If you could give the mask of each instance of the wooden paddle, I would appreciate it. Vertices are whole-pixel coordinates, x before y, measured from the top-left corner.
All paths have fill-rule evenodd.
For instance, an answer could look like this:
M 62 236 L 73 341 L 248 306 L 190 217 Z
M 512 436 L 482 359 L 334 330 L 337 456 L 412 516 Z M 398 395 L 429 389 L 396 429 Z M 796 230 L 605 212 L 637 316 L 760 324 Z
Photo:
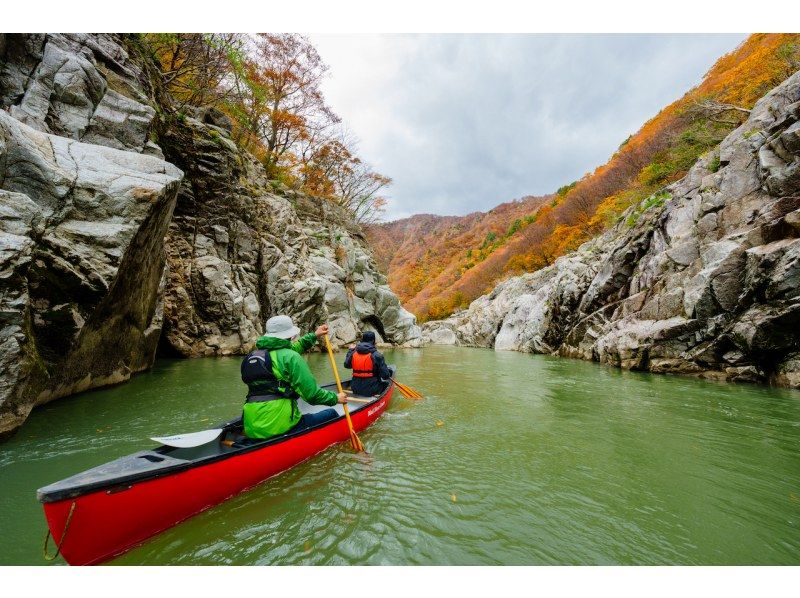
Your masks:
M 408 398 L 417 399 L 423 398 L 423 395 L 414 389 L 396 381 L 394 378 L 391 378 L 393 382 L 398 389 L 404 397 Z
M 358 452 L 364 452 L 365 450 L 363 444 L 355 432 L 346 402 L 343 407 L 350 433 L 351 443 L 354 449 Z M 344 392 L 334 357 L 332 348 L 327 333 L 324 337 L 327 350 L 332 369 L 334 374 L 338 390 L 341 394 Z

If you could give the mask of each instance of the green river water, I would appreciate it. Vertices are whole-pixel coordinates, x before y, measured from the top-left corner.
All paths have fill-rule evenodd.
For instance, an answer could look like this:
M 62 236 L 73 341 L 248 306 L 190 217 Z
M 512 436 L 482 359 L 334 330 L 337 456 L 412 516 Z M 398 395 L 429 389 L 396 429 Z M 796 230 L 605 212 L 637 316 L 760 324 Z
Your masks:
M 425 392 L 426 400 L 414 402 L 397 394 L 387 413 L 361 436 L 369 455 L 355 455 L 347 444 L 339 445 L 167 531 L 111 562 L 118 565 L 205 564 L 800 564 L 800 392 L 749 385 L 735 385 L 623 371 L 580 361 L 477 349 L 436 347 L 419 350 L 386 350 L 387 362 L 398 364 L 400 380 Z M 40 550 L 46 527 L 35 489 L 122 455 L 153 446 L 147 437 L 202 429 L 238 414 L 243 395 L 238 358 L 158 361 L 153 370 L 119 386 L 57 401 L 34 411 L 19 433 L 0 448 L 0 564 L 44 564 Z M 326 357 L 316 353 L 308 358 L 318 380 L 332 379 Z

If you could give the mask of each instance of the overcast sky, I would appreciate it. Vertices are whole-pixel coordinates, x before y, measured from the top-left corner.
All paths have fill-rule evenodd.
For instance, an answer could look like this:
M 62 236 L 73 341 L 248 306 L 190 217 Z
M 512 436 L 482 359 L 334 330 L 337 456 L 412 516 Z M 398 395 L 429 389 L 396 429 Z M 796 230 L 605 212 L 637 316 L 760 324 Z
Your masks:
M 527 195 L 547 194 L 605 162 L 625 138 L 661 109 L 697 84 L 719 56 L 734 49 L 746 36 L 742 34 L 698 35 L 320 35 L 309 35 L 331 70 L 323 86 L 327 100 L 360 141 L 360 155 L 380 172 L 392 178 L 386 221 L 421 213 L 462 215 Z

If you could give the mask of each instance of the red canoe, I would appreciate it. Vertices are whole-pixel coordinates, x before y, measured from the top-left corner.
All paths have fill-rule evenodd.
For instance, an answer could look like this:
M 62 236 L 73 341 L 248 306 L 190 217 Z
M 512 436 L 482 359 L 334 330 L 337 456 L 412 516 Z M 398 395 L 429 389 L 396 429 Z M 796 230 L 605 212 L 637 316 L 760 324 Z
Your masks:
M 290 433 L 250 444 L 241 441 L 241 418 L 224 424 L 222 434 L 214 441 L 195 448 L 179 448 L 164 446 L 126 456 L 39 489 L 37 495 L 43 506 L 49 529 L 65 560 L 72 565 L 97 564 L 117 556 L 154 535 L 271 477 L 350 437 L 348 425 L 339 405 L 340 417 L 294 434 Z M 394 385 L 390 385 L 384 393 L 363 404 L 350 404 L 351 419 L 357 432 L 363 430 L 381 416 L 391 401 Z M 301 410 L 316 410 L 300 401 Z

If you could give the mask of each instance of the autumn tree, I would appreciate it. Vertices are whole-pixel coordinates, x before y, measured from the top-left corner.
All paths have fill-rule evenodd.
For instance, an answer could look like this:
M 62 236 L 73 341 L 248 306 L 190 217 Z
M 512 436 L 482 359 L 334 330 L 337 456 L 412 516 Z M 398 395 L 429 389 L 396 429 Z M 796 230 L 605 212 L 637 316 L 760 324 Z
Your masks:
M 335 138 L 327 138 L 320 134 L 322 141 L 314 145 L 311 150 L 301 154 L 303 163 L 300 170 L 302 177 L 304 190 L 315 195 L 327 197 L 350 212 L 356 221 L 362 224 L 371 224 L 380 219 L 387 201 L 380 192 L 391 183 L 391 179 L 372 170 L 370 166 L 361 160 L 355 153 L 356 141 L 352 135 L 340 128 Z
M 334 177 L 337 195 L 337 203 L 352 213 L 357 222 L 364 224 L 371 224 L 380 219 L 387 203 L 386 198 L 379 193 L 391 183 L 391 179 L 374 171 L 360 159 L 355 157 L 344 163 L 337 170 Z
M 161 73 L 161 82 L 169 97 L 176 101 L 176 110 L 180 110 L 187 105 L 199 107 L 217 105 L 231 97 L 235 90 L 228 83 L 234 64 L 234 56 L 242 52 L 246 43 L 246 37 L 240 34 L 164 33 L 144 33 L 144 40 L 158 63 Z
M 338 117 L 324 101 L 320 85 L 328 69 L 311 42 L 305 36 L 294 34 L 221 34 L 178 33 L 174 34 L 145 34 L 139 38 L 160 69 L 160 86 L 174 102 L 173 108 L 179 115 L 188 106 L 218 108 L 230 116 L 233 123 L 232 137 L 238 146 L 249 152 L 263 163 L 269 176 L 313 196 L 336 203 L 349 211 L 358 222 L 369 223 L 378 220 L 387 201 L 380 193 L 392 182 L 389 178 L 376 172 L 357 155 L 355 137 L 345 132 Z
M 247 106 L 244 112 L 248 119 L 248 128 L 260 138 L 266 149 L 265 167 L 273 175 L 287 155 L 302 142 L 311 140 L 326 129 L 339 122 L 339 118 L 325 103 L 321 89 L 321 82 L 328 69 L 312 44 L 306 37 L 295 34 L 259 34 L 254 38 L 250 50 L 250 59 L 237 83 L 242 94 L 246 99 Z M 296 155 L 288 162 L 297 163 Z

